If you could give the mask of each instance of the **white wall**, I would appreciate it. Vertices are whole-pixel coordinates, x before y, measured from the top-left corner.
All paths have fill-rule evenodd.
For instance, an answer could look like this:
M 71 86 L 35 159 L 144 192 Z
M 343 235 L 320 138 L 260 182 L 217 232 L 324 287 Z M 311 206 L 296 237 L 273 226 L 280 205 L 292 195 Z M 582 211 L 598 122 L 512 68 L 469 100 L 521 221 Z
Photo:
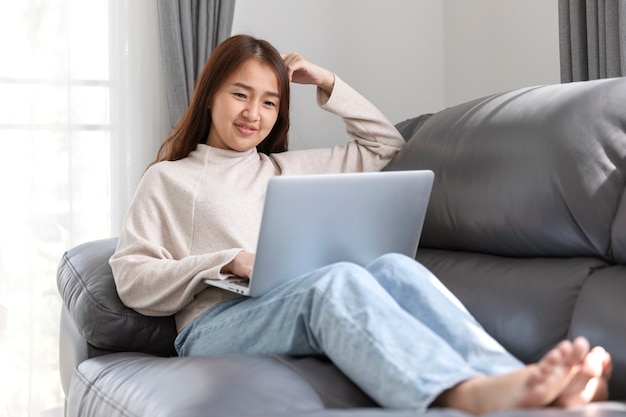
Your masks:
M 557 0 L 309 0 L 237 0 L 232 33 L 246 33 L 268 40 L 283 52 L 297 51 L 309 59 L 334 71 L 374 103 L 394 123 L 424 113 L 437 111 L 445 107 L 496 92 L 529 85 L 559 82 Z M 290 140 L 292 148 L 307 148 L 332 145 L 345 142 L 346 138 L 341 121 L 315 107 L 313 88 L 309 86 L 295 86 L 292 90 L 292 104 Z
M 558 0 L 475 0 L 469 1 L 445 0 L 444 44 L 445 52 L 445 103 L 449 106 L 494 93 L 527 86 L 560 82 L 558 15 Z

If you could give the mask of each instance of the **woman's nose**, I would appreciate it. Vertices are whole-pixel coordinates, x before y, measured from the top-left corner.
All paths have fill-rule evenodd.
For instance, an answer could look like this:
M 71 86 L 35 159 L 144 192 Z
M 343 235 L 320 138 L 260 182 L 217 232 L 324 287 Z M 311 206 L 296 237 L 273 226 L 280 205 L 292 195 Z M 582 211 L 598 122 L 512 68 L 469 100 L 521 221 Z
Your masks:
M 259 117 L 258 105 L 254 103 L 249 103 L 247 107 L 244 110 L 242 114 L 245 118 L 251 121 L 257 121 Z

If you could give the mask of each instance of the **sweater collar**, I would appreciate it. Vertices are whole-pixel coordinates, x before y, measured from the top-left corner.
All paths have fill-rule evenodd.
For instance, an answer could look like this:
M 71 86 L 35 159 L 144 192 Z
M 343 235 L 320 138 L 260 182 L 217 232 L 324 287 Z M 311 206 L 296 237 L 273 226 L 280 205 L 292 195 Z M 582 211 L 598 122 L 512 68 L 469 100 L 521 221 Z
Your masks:
M 234 159 L 247 158 L 251 156 L 256 156 L 258 153 L 256 147 L 251 149 L 247 151 L 238 151 L 227 149 L 223 149 L 214 147 L 204 144 L 198 144 L 194 152 L 192 153 L 198 153 L 198 156 L 203 159 L 209 158 L 214 159 L 232 160 Z

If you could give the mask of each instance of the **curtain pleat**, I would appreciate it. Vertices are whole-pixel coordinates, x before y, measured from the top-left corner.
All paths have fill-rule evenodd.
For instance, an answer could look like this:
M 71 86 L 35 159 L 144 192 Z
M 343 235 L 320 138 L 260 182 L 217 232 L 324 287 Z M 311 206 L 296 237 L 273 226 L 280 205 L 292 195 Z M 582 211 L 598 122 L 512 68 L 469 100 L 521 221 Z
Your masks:
M 626 76 L 626 1 L 620 0 L 559 0 L 559 29 L 560 43 L 561 77 L 562 82 L 580 81 L 585 80 Z
M 234 12 L 235 0 L 158 0 L 158 5 L 163 61 L 169 112 L 171 126 L 175 125 L 188 107 L 194 88 L 196 80 L 211 52 L 217 44 L 230 36 Z

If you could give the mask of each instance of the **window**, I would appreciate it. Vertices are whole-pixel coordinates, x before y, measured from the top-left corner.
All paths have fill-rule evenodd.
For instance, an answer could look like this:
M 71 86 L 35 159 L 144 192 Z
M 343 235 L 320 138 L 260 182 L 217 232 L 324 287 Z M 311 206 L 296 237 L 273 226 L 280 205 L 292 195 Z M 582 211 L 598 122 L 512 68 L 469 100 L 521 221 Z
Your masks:
M 118 235 L 124 215 L 145 167 L 153 160 L 161 140 L 170 128 L 161 63 L 157 7 L 154 0 L 22 0 L 0 2 L 0 153 L 1 202 L 0 215 L 0 417 L 45 416 L 63 416 L 63 399 L 58 366 L 58 340 L 61 300 L 56 287 L 56 269 L 65 250 L 83 242 Z

